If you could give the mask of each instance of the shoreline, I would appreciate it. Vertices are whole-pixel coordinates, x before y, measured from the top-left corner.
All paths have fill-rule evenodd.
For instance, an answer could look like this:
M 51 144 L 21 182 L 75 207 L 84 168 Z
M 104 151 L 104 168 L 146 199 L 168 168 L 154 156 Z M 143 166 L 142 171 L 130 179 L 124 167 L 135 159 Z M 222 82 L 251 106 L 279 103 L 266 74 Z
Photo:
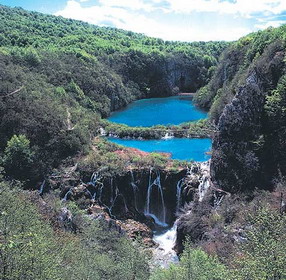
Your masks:
M 187 93 L 181 92 L 183 93 L 179 93 L 176 95 L 181 96 L 189 96 L 194 97 L 195 93 Z

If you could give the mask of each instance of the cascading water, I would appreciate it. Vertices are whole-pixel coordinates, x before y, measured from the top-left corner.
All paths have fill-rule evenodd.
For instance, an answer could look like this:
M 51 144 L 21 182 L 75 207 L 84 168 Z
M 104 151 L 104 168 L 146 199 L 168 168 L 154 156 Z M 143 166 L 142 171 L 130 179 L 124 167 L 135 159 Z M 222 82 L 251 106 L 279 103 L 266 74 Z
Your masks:
M 177 193 L 176 191 L 176 199 L 177 197 L 176 206 L 176 212 L 177 214 L 180 208 L 182 203 L 182 199 L 181 195 L 182 191 L 182 187 L 184 183 L 184 178 L 182 178 L 182 179 L 178 181 L 176 189 Z
M 137 202 L 137 194 L 139 190 L 138 187 L 135 182 L 134 175 L 132 170 L 130 170 L 131 176 L 131 182 L 130 184 L 132 188 L 134 197 L 134 206 L 137 211 L 138 211 Z
M 160 139 L 165 140 L 166 140 L 174 138 L 174 135 L 172 133 L 168 133 L 168 132 Z
M 115 195 L 114 195 L 114 191 L 113 178 L 111 178 L 110 181 L 110 192 L 111 190 L 110 197 L 110 205 L 112 205 L 114 200 L 114 196 L 116 198 L 116 197 L 118 193 L 118 189 L 115 190 Z
M 124 206 L 125 213 L 129 212 L 128 211 L 128 209 L 127 205 L 126 200 L 123 194 L 121 193 L 120 192 L 117 186 L 117 185 L 114 184 L 113 179 L 112 177 L 110 180 L 110 189 L 111 187 L 110 194 L 110 202 L 109 207 L 105 205 L 108 209 L 111 215 L 115 218 L 114 214 L 112 212 L 116 202 L 119 198 L 121 198 L 123 202 Z M 101 192 L 102 194 L 102 189 Z
M 89 184 L 93 184 L 91 185 L 96 186 L 97 181 L 99 178 L 99 176 L 97 172 L 94 172 L 91 177 Z
M 177 234 L 177 227 L 176 220 L 174 224 L 171 228 L 167 229 L 169 230 L 155 232 L 153 240 L 158 244 L 158 246 L 155 251 L 154 254 L 154 258 L 155 264 L 165 268 L 169 266 L 172 263 L 177 263 L 178 261 L 178 257 L 176 253 L 173 248 L 174 248 L 176 240 Z M 176 188 L 176 212 L 177 214 L 182 204 L 182 196 L 181 196 L 185 178 L 181 178 L 177 183 Z
M 156 170 L 156 177 L 152 183 L 152 169 L 150 169 L 149 176 L 149 183 L 147 193 L 146 204 L 145 211 L 145 215 L 153 218 L 156 224 L 157 224 L 164 227 L 168 226 L 166 223 L 166 211 L 163 193 L 162 187 L 161 185 L 160 172 Z M 151 201 L 152 191 L 154 187 L 157 187 L 158 195 L 159 195 L 161 204 L 159 204 L 156 213 L 154 213 L 154 209 L 151 209 Z
M 98 201 L 102 203 L 102 196 L 103 188 L 104 186 L 102 182 L 101 186 L 98 191 L 97 198 L 98 196 Z
M 39 194 L 42 195 L 43 194 L 46 182 L 46 180 L 44 180 L 41 185 L 39 190 Z
M 100 127 L 99 130 L 100 135 L 102 136 L 106 136 L 107 134 L 105 130 L 103 129 L 105 128 Z
M 98 172 L 94 172 L 91 177 L 90 182 L 88 184 L 94 187 L 94 192 L 92 195 L 90 191 L 89 192 L 90 194 L 92 199 L 95 200 L 95 199 L 97 195 L 97 193 L 96 188 L 98 184 L 98 180 L 100 179 L 100 176 Z
M 86 191 L 90 197 L 92 199 L 93 199 L 93 195 L 91 193 L 87 188 Z
M 176 222 L 175 222 L 172 228 L 164 232 L 155 233 L 153 239 L 158 245 L 154 253 L 154 256 L 155 264 L 165 268 L 169 266 L 172 263 L 176 263 L 179 261 L 176 253 L 173 248 L 174 248 L 176 240 L 177 232 L 177 227 Z
M 204 175 L 201 182 L 199 186 L 199 201 L 201 202 L 203 199 L 206 193 L 209 188 L 210 185 L 208 176 L 206 176 Z
M 122 198 L 124 205 L 125 213 L 129 212 L 128 211 L 128 209 L 125 198 L 121 193 L 118 193 L 114 199 L 110 207 L 109 208 L 110 213 L 112 213 L 112 210 L 114 206 L 117 199 Z
M 210 166 L 209 162 L 207 162 L 202 164 L 201 165 L 201 170 L 203 175 L 200 182 L 198 189 L 199 195 L 199 199 L 200 203 L 202 201 L 210 186 L 210 169 L 209 171 Z
M 69 190 L 65 195 L 62 200 L 63 202 L 67 201 L 69 195 L 72 194 L 72 190 L 70 188 Z

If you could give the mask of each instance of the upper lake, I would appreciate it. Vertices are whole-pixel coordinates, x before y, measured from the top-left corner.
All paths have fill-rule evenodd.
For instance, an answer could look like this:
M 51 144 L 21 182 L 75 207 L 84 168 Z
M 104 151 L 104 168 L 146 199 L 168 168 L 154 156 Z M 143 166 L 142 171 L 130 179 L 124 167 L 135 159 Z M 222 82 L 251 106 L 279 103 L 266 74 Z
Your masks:
M 169 125 L 167 124 L 176 125 L 190 121 L 194 121 L 199 119 L 203 119 L 207 117 L 207 113 L 198 109 L 193 105 L 192 101 L 192 97 L 188 96 L 173 96 L 175 97 L 160 98 L 156 98 L 144 99 L 136 101 L 132 103 L 125 108 L 119 111 L 114 112 L 108 119 L 109 120 L 116 123 L 125 124 L 131 126 L 135 126 L 150 127 L 156 125 Z

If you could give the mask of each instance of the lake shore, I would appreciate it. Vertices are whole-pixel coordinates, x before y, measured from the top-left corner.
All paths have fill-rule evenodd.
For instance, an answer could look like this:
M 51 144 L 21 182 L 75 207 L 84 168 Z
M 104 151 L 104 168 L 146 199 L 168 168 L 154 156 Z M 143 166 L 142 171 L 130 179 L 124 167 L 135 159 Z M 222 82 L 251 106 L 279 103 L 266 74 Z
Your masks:
M 176 95 L 181 96 L 189 96 L 194 97 L 195 93 L 187 93 L 181 92 L 183 93 L 179 93 Z

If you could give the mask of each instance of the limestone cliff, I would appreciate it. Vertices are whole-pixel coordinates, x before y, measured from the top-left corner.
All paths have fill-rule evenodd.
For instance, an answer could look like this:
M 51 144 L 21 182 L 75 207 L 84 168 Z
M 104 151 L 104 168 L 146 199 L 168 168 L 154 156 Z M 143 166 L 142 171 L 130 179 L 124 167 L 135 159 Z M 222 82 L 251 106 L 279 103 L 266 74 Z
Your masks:
M 285 71 L 285 65 L 284 61 L 285 53 L 281 44 L 272 44 L 265 49 L 264 53 L 245 70 L 244 77 L 245 75 L 244 85 L 239 87 L 231 100 L 224 108 L 218 120 L 217 129 L 213 144 L 213 153 L 211 163 L 211 174 L 213 182 L 216 186 L 230 192 L 248 191 L 257 188 L 271 188 L 271 180 L 278 175 L 278 169 L 274 154 L 277 147 L 272 150 L 269 136 L 273 133 L 273 129 L 269 124 L 265 111 L 265 107 L 266 99 L 277 86 L 278 81 Z

